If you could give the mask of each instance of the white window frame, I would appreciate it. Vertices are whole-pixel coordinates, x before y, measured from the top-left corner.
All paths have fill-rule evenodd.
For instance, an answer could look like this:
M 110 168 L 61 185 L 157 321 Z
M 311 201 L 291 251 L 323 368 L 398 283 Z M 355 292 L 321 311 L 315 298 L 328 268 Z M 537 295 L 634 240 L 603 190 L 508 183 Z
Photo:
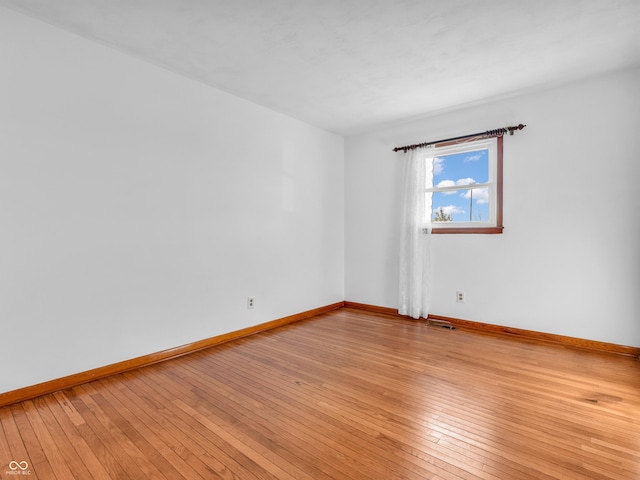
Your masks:
M 493 138 L 472 139 L 440 146 L 436 145 L 430 154 L 429 162 L 432 169 L 436 157 L 480 150 L 488 150 L 488 182 L 461 186 L 438 187 L 431 185 L 426 185 L 425 194 L 429 196 L 436 192 L 457 191 L 463 192 L 471 189 L 488 188 L 489 192 L 489 219 L 485 221 L 453 222 L 432 222 L 433 205 L 430 212 L 425 212 L 433 233 L 501 233 L 503 228 L 502 224 L 502 195 L 501 191 L 502 185 L 502 137 L 491 137 Z M 432 205 L 431 199 L 427 198 L 427 205 Z

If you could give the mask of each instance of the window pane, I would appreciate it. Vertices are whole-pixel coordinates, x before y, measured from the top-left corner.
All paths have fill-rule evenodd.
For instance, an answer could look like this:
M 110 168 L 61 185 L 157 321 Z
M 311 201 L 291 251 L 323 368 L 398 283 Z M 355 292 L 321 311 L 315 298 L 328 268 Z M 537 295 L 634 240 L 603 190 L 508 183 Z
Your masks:
M 473 188 L 438 192 L 434 192 L 432 199 L 432 222 L 486 222 L 490 220 L 489 213 L 489 192 L 487 188 Z M 441 156 L 434 159 L 434 187 L 462 187 L 479 183 L 486 183 L 489 179 L 489 149 L 482 149 L 473 151 Z
M 489 209 L 489 195 L 488 188 L 477 188 L 473 189 L 461 190 L 443 192 L 433 192 L 432 222 L 486 222 L 490 220 Z
M 433 186 L 462 186 L 474 183 L 487 183 L 489 180 L 489 149 L 483 149 L 449 155 L 439 156 L 434 159 Z

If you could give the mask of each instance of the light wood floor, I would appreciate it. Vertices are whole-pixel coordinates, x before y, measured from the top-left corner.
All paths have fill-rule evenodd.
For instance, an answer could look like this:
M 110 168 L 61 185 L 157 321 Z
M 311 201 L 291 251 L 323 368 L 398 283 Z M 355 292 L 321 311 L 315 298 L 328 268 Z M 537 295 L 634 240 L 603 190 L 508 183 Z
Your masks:
M 640 363 L 634 359 L 457 330 L 451 331 L 417 322 L 347 309 L 341 310 L 167 362 L 0 409 L 0 478 L 41 479 L 260 479 L 544 479 L 640 479 Z M 11 476 L 10 461 L 16 472 L 27 462 L 31 476 Z

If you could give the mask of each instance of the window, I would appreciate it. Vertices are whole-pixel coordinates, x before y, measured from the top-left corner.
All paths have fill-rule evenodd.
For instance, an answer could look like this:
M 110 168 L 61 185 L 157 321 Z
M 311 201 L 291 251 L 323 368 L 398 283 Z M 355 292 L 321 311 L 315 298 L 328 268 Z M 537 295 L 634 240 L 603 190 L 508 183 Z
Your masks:
M 432 151 L 433 181 L 426 185 L 426 203 L 431 222 L 433 233 L 502 233 L 502 137 L 467 140 L 463 143 L 437 144 Z

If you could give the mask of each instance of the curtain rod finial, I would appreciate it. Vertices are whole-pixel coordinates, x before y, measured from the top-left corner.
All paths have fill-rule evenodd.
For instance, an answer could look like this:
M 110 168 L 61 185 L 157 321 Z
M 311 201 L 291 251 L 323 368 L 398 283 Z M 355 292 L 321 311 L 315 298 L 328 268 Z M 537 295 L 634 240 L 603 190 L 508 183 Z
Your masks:
M 521 123 L 516 126 L 511 127 L 507 127 L 508 132 L 509 130 L 509 135 L 513 135 L 516 130 L 521 130 L 525 128 L 526 126 L 527 125 Z

